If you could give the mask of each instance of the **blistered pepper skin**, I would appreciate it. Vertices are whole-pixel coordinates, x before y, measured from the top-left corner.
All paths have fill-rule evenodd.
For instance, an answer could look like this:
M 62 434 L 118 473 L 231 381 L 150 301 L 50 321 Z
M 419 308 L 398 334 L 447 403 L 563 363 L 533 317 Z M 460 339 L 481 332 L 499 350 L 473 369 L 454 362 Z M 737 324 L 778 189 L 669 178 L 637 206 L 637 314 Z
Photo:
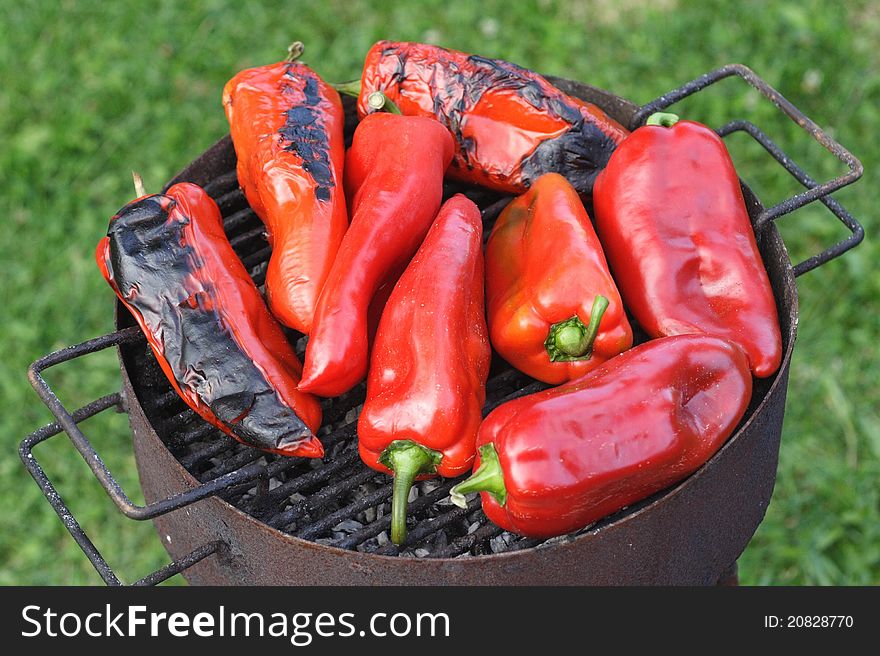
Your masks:
M 379 112 L 367 117 L 359 123 L 346 158 L 345 182 L 351 202 L 352 219 L 317 305 L 313 330 L 306 348 L 300 390 L 326 397 L 339 396 L 366 378 L 369 360 L 369 321 L 370 307 L 379 289 L 395 280 L 419 248 L 442 202 L 443 175 L 451 160 L 454 146 L 450 133 L 435 120 Z
M 500 355 L 516 368 L 544 382 L 558 384 L 578 377 L 632 346 L 633 337 L 623 304 L 587 212 L 574 188 L 561 175 L 550 173 L 539 178 L 526 193 L 512 200 L 498 217 L 486 246 L 486 285 L 488 320 L 492 343 Z M 568 357 L 554 359 L 548 351 L 547 341 L 555 326 L 574 317 L 585 327 L 591 323 L 595 299 L 600 296 L 608 301 L 593 341 Z
M 522 193 L 542 174 L 555 171 L 565 176 L 580 193 L 590 193 L 596 175 L 604 166 L 616 146 L 626 138 L 628 131 L 594 105 L 563 93 L 538 74 L 505 61 L 491 59 L 425 44 L 381 41 L 372 46 L 366 58 L 362 75 L 358 108 L 361 117 L 373 111 L 368 102 L 370 93 L 381 90 L 407 115 L 432 117 L 444 124 L 456 139 L 456 153 L 447 175 L 462 181 L 510 193 Z
M 491 521 L 507 530 L 526 536 L 544 538 L 570 533 L 668 487 L 697 470 L 721 447 L 743 416 L 751 396 L 752 380 L 746 356 L 737 345 L 719 338 L 702 335 L 684 335 L 649 341 L 620 355 L 575 381 L 503 404 L 488 415 L 481 426 L 477 441 L 478 448 L 493 447 L 506 495 L 503 504 L 490 492 L 481 492 L 483 510 Z M 478 452 L 475 473 L 482 463 Z
M 221 215 L 214 201 L 198 186 L 180 182 L 163 194 L 144 196 L 127 205 L 111 220 L 107 236 L 100 241 L 95 254 L 100 271 L 143 331 L 158 362 L 175 391 L 201 417 L 235 439 L 250 446 L 288 456 L 321 457 L 324 449 L 314 434 L 321 424 L 321 409 L 316 399 L 296 389 L 302 367 L 281 329 L 267 309 L 260 294 L 224 234 Z
M 284 62 L 241 71 L 225 85 L 223 100 L 237 157 L 238 179 L 251 207 L 265 224 L 272 251 L 266 274 L 266 296 L 271 312 L 285 325 L 307 334 L 311 331 L 316 303 L 348 224 L 342 181 L 344 150 L 344 114 L 338 93 L 302 62 Z
M 759 251 L 734 165 L 721 138 L 707 126 L 683 119 L 670 126 L 648 125 L 638 128 L 616 152 L 598 178 L 593 197 L 597 230 L 622 296 L 633 316 L 651 338 L 695 332 L 722 336 L 739 344 L 748 355 L 754 375 L 762 379 L 778 371 L 782 356 L 782 339 L 773 291 Z

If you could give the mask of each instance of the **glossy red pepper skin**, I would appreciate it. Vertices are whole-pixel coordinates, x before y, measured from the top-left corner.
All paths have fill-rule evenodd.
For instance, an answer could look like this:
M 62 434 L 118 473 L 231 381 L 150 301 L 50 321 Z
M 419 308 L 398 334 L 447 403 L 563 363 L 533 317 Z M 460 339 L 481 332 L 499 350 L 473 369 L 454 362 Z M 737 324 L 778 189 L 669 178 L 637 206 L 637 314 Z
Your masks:
M 218 206 L 198 185 L 180 182 L 163 194 L 144 196 L 126 205 L 111 221 L 107 236 L 98 243 L 96 259 L 102 274 L 144 332 L 151 350 L 175 391 L 201 417 L 235 439 L 247 445 L 288 456 L 322 457 L 324 448 L 314 434 L 321 424 L 321 408 L 316 399 L 296 389 L 302 367 L 281 329 L 266 307 L 261 295 L 226 238 Z
M 463 195 L 456 195 L 443 205 L 421 247 L 397 283 L 384 309 L 372 352 L 365 403 L 358 422 L 358 449 L 366 465 L 395 476 L 395 496 L 393 506 L 402 505 L 401 516 L 393 512 L 392 539 L 399 544 L 405 531 L 405 504 L 413 479 L 437 474 L 452 478 L 469 470 L 475 458 L 475 439 L 481 420 L 491 353 L 484 311 L 482 235 L 482 220 L 478 207 Z M 423 448 L 418 462 L 399 460 L 399 448 Z
M 367 100 L 371 92 L 382 91 L 407 115 L 433 117 L 445 125 L 455 137 L 457 148 L 448 175 L 462 181 L 510 193 L 522 193 L 543 173 L 556 171 L 564 175 L 580 193 L 590 193 L 597 173 L 605 164 L 616 146 L 626 138 L 628 131 L 594 105 L 564 94 L 540 75 L 511 63 L 424 44 L 379 41 L 367 53 L 362 76 L 358 108 L 361 117 L 373 111 Z
M 316 303 L 348 225 L 342 182 L 344 151 L 344 114 L 338 93 L 305 64 L 286 61 L 240 72 L 227 83 L 223 92 L 223 100 L 238 161 L 237 170 L 239 182 L 251 206 L 266 226 L 272 252 L 266 274 L 266 296 L 272 313 L 285 325 L 307 334 L 311 331 Z
M 369 358 L 368 327 L 369 307 L 377 291 L 394 273 L 402 270 L 419 248 L 437 213 L 442 199 L 442 179 L 453 153 L 453 141 L 448 131 L 435 120 L 381 113 L 364 118 L 357 127 L 345 162 L 345 183 L 351 199 L 352 219 L 317 305 L 313 330 L 306 349 L 301 390 L 327 397 L 340 395 L 365 379 Z
M 746 352 L 756 377 L 769 377 L 781 366 L 782 343 L 774 295 L 758 249 L 733 162 L 721 138 L 712 129 L 693 121 L 679 121 L 672 126 L 648 125 L 638 128 L 616 152 L 598 178 L 593 197 L 597 229 L 622 296 L 634 318 L 651 337 L 700 332 L 722 336 L 739 344 Z
M 497 459 L 506 497 L 502 505 L 490 492 L 481 492 L 483 509 L 489 519 L 506 530 L 528 536 L 544 538 L 572 532 L 684 479 L 708 460 L 728 438 L 744 414 L 751 396 L 752 379 L 745 354 L 731 342 L 706 335 L 684 335 L 650 341 L 621 354 L 576 381 L 502 404 L 484 419 L 477 441 L 479 448 L 477 471 L 485 453 Z M 460 483 L 452 493 L 475 491 Z
M 489 329 L 492 343 L 500 355 L 516 368 L 539 380 L 557 384 L 576 378 L 632 346 L 633 336 L 620 296 L 587 213 L 575 189 L 560 174 L 550 173 L 539 177 L 527 192 L 513 200 L 499 215 L 486 246 L 486 287 Z M 595 298 L 603 296 L 609 303 L 602 316 L 594 340 L 562 356 L 547 345 L 548 336 L 561 336 L 554 327 L 576 316 L 582 330 L 591 323 Z

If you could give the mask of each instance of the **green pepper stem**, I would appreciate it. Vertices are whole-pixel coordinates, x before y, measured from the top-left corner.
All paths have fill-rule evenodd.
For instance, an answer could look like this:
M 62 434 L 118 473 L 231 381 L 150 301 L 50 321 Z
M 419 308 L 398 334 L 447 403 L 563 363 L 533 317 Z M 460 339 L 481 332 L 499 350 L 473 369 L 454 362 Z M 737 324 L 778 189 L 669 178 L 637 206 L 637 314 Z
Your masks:
M 406 536 L 406 519 L 408 498 L 412 485 L 419 474 L 435 473 L 442 459 L 442 453 L 429 449 L 411 440 L 395 440 L 379 455 L 379 462 L 392 470 L 394 477 L 392 503 L 391 539 L 394 544 L 402 545 Z
M 564 361 L 587 360 L 592 356 L 593 345 L 598 334 L 600 322 L 609 305 L 608 299 L 601 295 L 596 295 L 590 313 L 590 320 L 588 325 L 584 325 L 580 318 L 576 315 L 564 321 L 551 325 L 545 344 L 545 348 L 552 362 Z
M 660 112 L 656 112 L 648 117 L 645 124 L 650 125 L 666 127 L 671 127 L 679 121 L 678 115 L 672 113 Z
M 586 327 L 576 318 L 582 326 L 572 325 L 564 325 L 555 335 L 556 347 L 566 355 L 577 357 L 584 355 L 590 346 L 586 343 Z
M 288 46 L 288 54 L 284 61 L 289 62 L 293 62 L 300 58 L 304 51 L 304 44 L 300 41 L 295 41 Z
M 339 93 L 356 97 L 360 97 L 361 87 L 361 80 L 360 79 L 330 85 Z
M 489 443 L 480 446 L 480 465 L 469 478 L 453 487 L 450 491 L 451 502 L 463 508 L 468 506 L 464 495 L 476 492 L 486 491 L 502 506 L 506 503 L 507 493 L 502 470 L 497 452 L 493 444 Z
M 392 114 L 403 114 L 396 104 L 381 91 L 374 91 L 369 94 L 367 98 L 367 103 L 374 111 L 386 111 Z

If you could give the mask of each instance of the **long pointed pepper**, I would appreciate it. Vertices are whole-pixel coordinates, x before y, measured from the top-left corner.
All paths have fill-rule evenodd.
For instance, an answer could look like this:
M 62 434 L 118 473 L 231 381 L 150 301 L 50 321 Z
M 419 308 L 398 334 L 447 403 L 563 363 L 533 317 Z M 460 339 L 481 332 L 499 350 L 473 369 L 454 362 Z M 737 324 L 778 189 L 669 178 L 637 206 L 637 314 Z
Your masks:
M 277 63 L 241 71 L 225 85 L 223 100 L 237 157 L 238 179 L 251 207 L 265 224 L 272 251 L 266 275 L 266 294 L 271 311 L 282 323 L 303 333 L 311 332 L 316 304 L 348 225 L 343 187 L 344 115 L 338 93 L 299 59 L 303 52 L 302 42 L 293 42 L 286 60 Z
M 324 448 L 314 434 L 321 422 L 321 409 L 315 398 L 296 390 L 302 366 L 278 324 L 271 317 L 258 290 L 227 239 L 217 204 L 198 185 L 179 182 L 162 194 L 144 195 L 141 181 L 138 199 L 125 206 L 110 222 L 108 232 L 95 251 L 101 273 L 140 326 L 155 357 L 175 391 L 201 417 L 240 442 L 267 451 L 289 456 L 322 457 Z
M 475 437 L 480 423 L 491 354 L 484 314 L 482 230 L 481 214 L 474 203 L 458 194 L 444 204 L 421 247 L 394 288 L 381 318 L 372 356 L 365 403 L 358 424 L 358 446 L 365 464 L 394 476 L 391 539 L 398 545 L 405 540 L 407 497 L 414 480 L 435 475 L 454 477 L 466 472 L 475 458 Z
M 352 215 L 351 225 L 342 242 L 316 307 L 314 326 L 307 346 L 300 389 L 323 396 L 337 396 L 352 388 L 366 377 L 369 358 L 369 309 L 378 289 L 406 266 L 425 238 L 442 200 L 443 175 L 451 159 L 454 145 L 450 133 L 438 122 L 427 118 L 403 116 L 383 112 L 366 117 L 357 127 L 345 162 L 345 182 Z

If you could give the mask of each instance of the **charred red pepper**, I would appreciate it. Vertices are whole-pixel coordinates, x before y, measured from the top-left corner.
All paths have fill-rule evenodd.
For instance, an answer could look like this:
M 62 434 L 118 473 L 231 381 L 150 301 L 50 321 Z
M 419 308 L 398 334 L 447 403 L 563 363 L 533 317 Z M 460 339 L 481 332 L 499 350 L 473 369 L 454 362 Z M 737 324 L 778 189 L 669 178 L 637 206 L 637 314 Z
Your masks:
M 400 545 L 406 536 L 406 502 L 414 479 L 437 475 L 455 478 L 471 468 L 475 455 L 475 438 L 479 427 L 491 354 L 484 313 L 482 234 L 481 214 L 475 204 L 460 194 L 445 202 L 421 247 L 395 287 L 383 311 L 371 359 L 366 399 L 358 424 L 358 446 L 363 461 L 372 468 L 392 474 L 395 478 L 392 508 L 391 540 Z
M 158 362 L 175 391 L 200 416 L 243 444 L 288 456 L 322 457 L 322 444 L 313 434 L 321 424 L 321 408 L 315 398 L 296 390 L 302 366 L 276 321 L 271 317 L 260 294 L 226 238 L 218 206 L 199 186 L 181 182 L 162 194 L 144 196 L 126 205 L 110 222 L 107 236 L 99 242 L 95 256 L 102 274 L 141 327 Z
M 379 41 L 367 53 L 360 84 L 338 85 L 341 90 L 361 93 L 358 107 L 361 117 L 375 110 L 367 102 L 371 92 L 380 91 L 387 95 L 405 115 L 434 117 L 445 125 L 456 138 L 457 148 L 448 175 L 462 181 L 512 193 L 522 193 L 543 173 L 554 171 L 561 173 L 582 193 L 590 193 L 597 172 L 604 166 L 614 149 L 628 134 L 627 130 L 594 105 L 563 93 L 540 75 L 511 63 L 424 44 Z
M 776 306 L 769 279 L 761 259 L 735 168 L 723 141 L 710 127 L 691 121 L 681 121 L 673 114 L 655 114 L 617 150 L 596 182 L 593 199 L 597 229 L 622 296 L 635 319 L 651 337 L 700 332 L 722 336 L 739 344 L 746 352 L 756 377 L 770 377 L 781 364 L 782 344 Z
M 403 269 L 418 249 L 428 231 L 441 203 L 443 174 L 452 157 L 453 141 L 448 131 L 435 120 L 379 112 L 366 118 L 357 127 L 345 164 L 345 183 L 351 199 L 352 219 L 317 305 L 313 330 L 306 349 L 303 377 L 298 389 L 324 396 L 338 396 L 366 378 L 369 355 L 368 332 L 368 310 L 377 290 Z
M 533 377 L 548 383 L 558 384 L 578 377 L 631 346 L 633 337 L 616 285 L 610 274 L 601 246 L 585 209 L 576 191 L 561 175 L 550 173 L 540 177 L 526 193 L 513 200 L 498 217 L 486 246 L 486 286 L 489 328 L 492 342 L 498 353 L 515 367 Z
M 305 333 L 311 332 L 315 306 L 348 224 L 342 184 L 344 114 L 338 93 L 305 64 L 291 61 L 241 71 L 225 85 L 223 100 L 237 157 L 238 180 L 252 208 L 266 226 L 272 253 L 266 274 L 266 296 L 272 313 L 285 325 Z
M 451 490 L 453 501 L 464 505 L 464 494 L 481 491 L 484 511 L 489 519 L 506 530 L 541 539 L 574 531 L 682 480 L 708 460 L 731 434 L 745 412 L 751 395 L 752 379 L 745 354 L 735 344 L 716 337 L 701 335 L 683 335 L 646 342 L 607 362 L 576 381 L 503 404 L 488 415 L 481 426 L 477 440 L 479 451 L 473 476 Z

